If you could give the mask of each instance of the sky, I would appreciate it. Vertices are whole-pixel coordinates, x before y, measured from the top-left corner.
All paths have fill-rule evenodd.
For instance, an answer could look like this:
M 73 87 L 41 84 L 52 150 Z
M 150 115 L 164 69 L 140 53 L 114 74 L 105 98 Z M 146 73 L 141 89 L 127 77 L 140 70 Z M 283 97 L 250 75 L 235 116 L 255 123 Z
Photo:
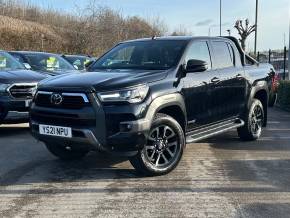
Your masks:
M 95 0 L 98 4 L 112 8 L 120 11 L 125 15 L 132 16 L 136 15 L 144 18 L 159 17 L 168 27 L 171 32 L 180 27 L 186 28 L 195 36 L 206 35 L 211 34 L 212 36 L 219 35 L 219 4 L 220 0 Z M 287 47 L 289 43 L 290 16 L 290 0 L 259 0 L 258 33 L 258 41 L 257 46 L 259 51 L 271 49 L 282 49 L 285 41 Z M 252 25 L 255 21 L 255 0 L 222 0 L 222 20 L 223 28 L 222 35 L 228 35 L 226 30 L 230 29 L 232 35 L 237 36 L 237 31 L 233 28 L 234 24 L 237 19 L 244 19 L 248 18 Z M 80 8 L 84 8 L 90 0 L 26 0 L 29 2 L 43 8 L 49 7 L 58 10 L 73 14 L 77 12 Z M 254 46 L 254 34 L 252 34 L 247 43 L 248 50 L 253 50 Z

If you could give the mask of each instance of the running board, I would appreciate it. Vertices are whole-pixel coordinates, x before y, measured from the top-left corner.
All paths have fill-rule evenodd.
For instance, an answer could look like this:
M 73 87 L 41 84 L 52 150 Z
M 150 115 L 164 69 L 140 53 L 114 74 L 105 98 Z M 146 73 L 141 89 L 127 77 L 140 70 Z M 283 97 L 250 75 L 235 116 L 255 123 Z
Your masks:
M 242 126 L 245 124 L 243 120 L 239 119 L 231 119 L 229 120 L 228 120 L 217 123 L 203 127 L 197 129 L 190 132 L 186 134 L 186 143 L 191 143 L 199 141 L 222 133 Z

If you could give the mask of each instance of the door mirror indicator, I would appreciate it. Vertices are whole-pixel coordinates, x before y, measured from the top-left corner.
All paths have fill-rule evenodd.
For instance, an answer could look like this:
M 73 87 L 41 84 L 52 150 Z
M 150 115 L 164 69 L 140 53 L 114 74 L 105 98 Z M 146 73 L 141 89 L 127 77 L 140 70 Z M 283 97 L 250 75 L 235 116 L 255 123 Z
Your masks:
M 207 70 L 208 68 L 208 63 L 204 61 L 195 59 L 192 59 L 188 60 L 186 67 L 186 72 L 202 72 Z

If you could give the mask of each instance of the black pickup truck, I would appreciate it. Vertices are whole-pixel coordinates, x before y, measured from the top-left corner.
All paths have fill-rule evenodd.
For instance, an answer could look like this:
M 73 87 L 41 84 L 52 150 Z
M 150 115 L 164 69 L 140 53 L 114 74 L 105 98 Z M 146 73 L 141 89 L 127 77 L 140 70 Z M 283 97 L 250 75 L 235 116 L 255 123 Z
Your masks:
M 236 128 L 239 136 L 243 140 L 255 140 L 260 137 L 262 129 L 267 123 L 267 104 L 273 69 L 272 65 L 260 65 L 253 59 L 245 55 L 235 38 L 227 37 L 166 37 L 154 38 L 142 39 L 124 42 L 118 44 L 92 64 L 87 74 L 64 75 L 57 78 L 52 78 L 40 83 L 31 108 L 31 118 L 30 123 L 32 134 L 38 139 L 44 142 L 50 152 L 62 159 L 75 159 L 83 157 L 91 150 L 98 150 L 121 155 L 127 155 L 136 170 L 146 175 L 161 175 L 169 172 L 176 167 L 182 156 L 186 143 L 192 143 Z
M 29 70 L 25 69 L 24 65 L 23 65 L 6 52 L 0 50 L 0 124 L 5 123 L 15 123 L 26 122 L 29 120 L 28 113 L 29 107 L 36 89 L 36 86 L 39 81 L 46 78 L 45 76 L 36 72 Z

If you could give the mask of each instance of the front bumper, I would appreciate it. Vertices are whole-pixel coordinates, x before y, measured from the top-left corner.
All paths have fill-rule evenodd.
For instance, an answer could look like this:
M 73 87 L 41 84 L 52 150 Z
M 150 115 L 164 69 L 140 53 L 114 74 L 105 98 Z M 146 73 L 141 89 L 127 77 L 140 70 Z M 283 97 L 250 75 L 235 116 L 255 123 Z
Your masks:
M 41 141 L 48 142 L 52 142 L 56 141 L 66 145 L 67 144 L 72 144 L 70 145 L 79 144 L 83 144 L 83 146 L 88 146 L 92 149 L 101 150 L 103 150 L 100 143 L 96 138 L 92 130 L 86 129 L 81 129 L 73 128 L 72 131 L 73 137 L 71 138 L 58 137 L 43 135 L 39 134 L 39 123 L 32 121 L 31 120 L 30 124 L 31 132 L 34 137 Z
M 143 120 L 131 122 L 124 122 L 122 125 L 126 126 L 124 131 L 118 133 L 112 136 L 108 137 L 105 144 L 101 143 L 95 135 L 94 133 L 97 129 L 72 128 L 72 138 L 66 138 L 62 137 L 52 136 L 43 135 L 39 134 L 39 124 L 42 124 L 34 121 L 30 121 L 30 126 L 32 135 L 37 139 L 46 143 L 57 142 L 63 145 L 78 146 L 83 146 L 88 148 L 92 150 L 99 150 L 121 155 L 130 156 L 134 155 L 145 145 L 147 136 L 149 131 L 149 121 Z
M 134 121 L 129 121 L 121 122 L 120 125 L 120 132 L 117 133 L 107 138 L 107 145 L 111 150 L 112 151 L 116 152 L 133 151 L 137 151 L 143 148 L 143 147 L 146 143 L 146 140 L 149 133 L 150 127 L 150 121 L 145 119 L 142 119 Z
M 29 117 L 28 115 L 29 107 L 29 103 L 32 99 L 15 99 L 9 96 L 10 95 L 6 95 L 4 96 L 0 96 L 0 121 L 3 122 L 15 123 L 20 122 L 27 122 Z
M 87 96 L 92 104 L 76 110 L 60 108 L 49 108 L 38 106 L 34 103 L 32 104 L 30 112 L 30 124 L 32 135 L 39 140 L 46 143 L 57 142 L 65 146 L 67 145 L 74 146 L 85 146 L 93 150 L 100 150 L 127 156 L 133 155 L 145 145 L 147 136 L 149 133 L 150 125 L 150 121 L 143 118 L 135 119 L 141 106 L 132 107 L 124 106 L 106 107 L 102 106 L 94 94 L 89 93 Z M 67 138 L 43 135 L 39 134 L 39 124 L 62 126 L 72 128 L 72 138 Z

